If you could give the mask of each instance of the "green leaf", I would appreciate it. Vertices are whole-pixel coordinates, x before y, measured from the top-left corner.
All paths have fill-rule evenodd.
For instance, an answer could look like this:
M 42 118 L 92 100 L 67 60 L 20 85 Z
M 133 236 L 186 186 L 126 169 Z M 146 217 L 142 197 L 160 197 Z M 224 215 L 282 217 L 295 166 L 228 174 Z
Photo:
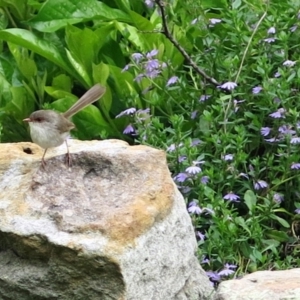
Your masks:
M 70 25 L 68 25 L 66 29 L 66 41 L 69 50 L 72 55 L 81 66 L 90 74 L 92 71 L 92 63 L 95 63 L 99 49 L 99 36 L 94 32 L 88 28 L 80 29 Z
M 272 214 L 271 213 L 270 217 L 275 220 L 279 222 L 282 226 L 286 228 L 290 228 L 290 225 L 287 221 L 280 217 L 276 215 Z
M 74 76 L 74 72 L 70 66 L 66 62 L 65 54 L 63 56 L 56 47 L 51 43 L 37 36 L 31 32 L 27 30 L 23 29 L 12 29 L 8 29 L 0 31 L 0 39 L 7 41 L 26 48 L 44 57 Z
M 39 31 L 46 32 L 52 32 L 71 24 L 75 24 L 92 20 L 97 20 L 95 19 L 110 21 L 118 20 L 122 22 L 131 22 L 130 16 L 120 10 L 111 8 L 102 2 L 91 0 L 48 0 L 42 7 L 37 16 L 31 19 L 28 23 Z
M 73 67 L 80 76 L 84 81 L 85 82 L 85 86 L 90 86 L 92 85 L 92 81 L 90 77 L 89 78 L 89 74 L 82 64 L 81 65 L 79 61 L 78 63 L 78 59 L 75 58 L 70 51 L 66 49 L 67 56 L 70 62 L 73 66 Z
M 34 101 L 28 98 L 28 95 L 25 88 L 23 87 L 11 87 L 12 98 L 10 102 L 6 105 L 5 110 L 6 112 L 15 117 L 15 119 L 21 120 L 25 117 L 27 117 L 31 114 L 34 109 Z
M 93 65 L 93 78 L 94 82 L 97 82 L 103 84 L 101 85 L 106 85 L 106 82 L 108 78 L 110 73 L 109 66 L 103 63 L 101 63 L 97 65 Z M 105 108 L 106 111 L 110 111 L 112 103 L 112 97 L 111 92 L 109 88 L 107 88 L 106 92 L 102 98 L 101 99 L 101 106 Z
M 52 86 L 63 90 L 70 91 L 71 91 L 72 84 L 71 79 L 70 77 L 64 74 L 61 74 L 53 78 L 52 85 Z
M 31 77 L 34 77 L 37 73 L 37 68 L 34 60 L 30 58 L 29 57 L 27 49 L 23 49 L 16 45 L 12 43 L 8 43 L 8 44 L 10 51 L 14 57 L 18 67 L 23 76 L 27 78 L 27 79 L 31 79 Z
M 249 235 L 250 236 L 251 236 L 251 232 L 249 228 L 245 222 L 245 220 L 241 217 L 236 217 L 234 220 L 236 224 L 242 227 Z
M 247 190 L 244 195 L 245 204 L 246 204 L 250 212 L 253 212 L 254 211 L 257 200 L 257 198 L 253 191 L 251 190 Z
M 286 232 L 275 230 L 266 230 L 265 233 L 267 237 L 273 240 L 280 242 L 287 242 L 289 239 L 289 237 Z
M 26 10 L 29 9 L 25 6 L 27 6 L 27 1 L 21 0 L 0 0 L 0 6 L 3 7 L 9 8 L 10 13 L 17 19 L 20 20 L 24 20 L 26 16 Z
M 45 87 L 45 91 L 52 97 L 56 99 L 59 99 L 68 98 L 76 100 L 76 97 L 74 95 L 67 91 L 66 90 L 55 87 L 49 86 L 51 87 Z M 62 110 L 59 110 L 63 112 L 66 111 L 69 107 L 65 106 Z
M 140 33 L 140 31 L 135 27 L 128 24 L 119 22 L 115 22 L 116 27 L 125 38 L 142 52 L 145 52 L 150 49 L 153 48 L 152 45 L 146 37 Z

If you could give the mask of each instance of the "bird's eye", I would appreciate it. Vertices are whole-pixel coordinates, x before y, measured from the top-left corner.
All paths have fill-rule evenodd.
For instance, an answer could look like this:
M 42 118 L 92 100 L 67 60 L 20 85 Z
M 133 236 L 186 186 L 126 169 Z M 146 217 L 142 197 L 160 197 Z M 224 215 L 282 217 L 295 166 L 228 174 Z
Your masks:
M 40 122 L 42 121 L 42 118 L 39 117 L 35 119 L 35 121 Z

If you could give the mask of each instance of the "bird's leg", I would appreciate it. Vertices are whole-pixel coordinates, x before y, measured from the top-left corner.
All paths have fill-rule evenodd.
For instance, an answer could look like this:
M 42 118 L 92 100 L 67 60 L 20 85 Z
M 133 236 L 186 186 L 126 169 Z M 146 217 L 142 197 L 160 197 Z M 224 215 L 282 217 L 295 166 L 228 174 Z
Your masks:
M 69 152 L 69 146 L 68 148 L 67 138 L 65 141 L 67 149 L 66 158 L 66 164 L 69 166 L 67 167 L 71 167 L 71 156 Z
M 43 168 L 45 169 L 46 163 L 44 159 L 45 155 L 47 151 L 47 148 L 46 148 L 43 155 L 41 163 Z

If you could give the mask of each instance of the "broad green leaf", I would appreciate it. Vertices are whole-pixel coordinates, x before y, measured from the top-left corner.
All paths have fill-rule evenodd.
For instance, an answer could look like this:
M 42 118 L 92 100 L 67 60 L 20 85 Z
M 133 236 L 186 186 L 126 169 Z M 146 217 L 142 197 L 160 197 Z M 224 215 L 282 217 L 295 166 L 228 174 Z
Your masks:
M 71 91 L 72 84 L 71 79 L 70 77 L 64 74 L 61 74 L 53 78 L 52 85 L 54 87 L 62 89 L 62 90 Z
M 11 87 L 12 98 L 10 102 L 6 105 L 5 109 L 9 114 L 14 116 L 16 119 L 21 120 L 25 117 L 29 116 L 30 114 L 34 109 L 34 101 L 28 98 L 28 96 L 25 88 L 23 87 Z
M 12 43 L 8 43 L 8 44 L 10 51 L 14 57 L 18 67 L 23 76 L 29 79 L 37 74 L 37 69 L 35 61 L 31 58 L 30 58 L 28 54 L 28 50 L 20 47 Z
M 45 87 L 45 91 L 52 97 L 56 99 L 59 99 L 68 98 L 76 100 L 76 97 L 74 95 L 67 91 L 66 90 L 55 87 L 49 86 L 50 87 Z M 69 107 L 65 106 L 61 111 L 67 110 Z
M 148 39 L 153 39 L 151 40 L 156 41 L 157 39 L 157 35 L 155 34 L 151 34 L 150 32 L 155 29 L 155 25 L 150 22 L 150 21 L 139 14 L 133 11 L 130 11 L 129 14 L 135 27 L 139 30 L 144 31 L 149 31 L 148 33 L 144 33 L 146 34 Z
M 201 3 L 202 7 L 205 9 L 209 9 L 211 10 L 215 8 L 215 9 L 219 8 L 223 8 L 224 9 L 228 7 L 228 4 L 226 0 L 202 0 Z
M 125 23 L 117 22 L 116 20 L 115 25 L 116 27 L 124 37 L 142 52 L 145 52 L 152 48 L 153 46 L 147 39 L 145 35 L 140 33 L 138 29 L 135 27 Z
M 104 84 L 105 84 L 109 76 L 110 72 L 109 66 L 107 64 L 102 63 L 95 65 L 94 63 L 92 67 L 93 68 L 92 73 L 93 71 L 93 78 L 94 82 L 98 82 Z
M 9 8 L 9 9 L 11 13 L 16 19 L 20 20 L 24 20 L 26 17 L 27 4 L 26 2 L 28 1 L 20 0 L 0 0 L 0 7 L 2 7 Z
M 256 196 L 252 190 L 247 190 L 244 195 L 245 204 L 246 204 L 250 212 L 253 212 L 257 201 L 257 197 Z
M 96 58 L 98 53 L 98 35 L 94 32 L 88 28 L 80 29 L 70 25 L 66 26 L 66 42 L 69 50 L 72 55 L 81 66 L 90 74 L 92 70 L 92 62 L 96 62 Z
M 28 49 L 44 57 L 57 65 L 62 68 L 69 73 L 73 74 L 74 72 L 70 66 L 66 62 L 64 55 L 62 55 L 54 45 L 30 32 L 30 31 L 23 29 L 16 29 L 8 29 L 0 31 L 0 39 L 10 42 Z
M 130 72 L 126 71 L 122 71 L 122 69 L 115 66 L 109 65 L 110 74 L 111 78 L 113 81 L 113 87 L 116 92 L 120 95 L 124 95 L 128 94 L 135 93 L 137 92 L 133 84 L 134 80 L 134 76 Z
M 79 61 L 78 63 L 78 59 L 74 57 L 70 51 L 66 49 L 67 56 L 70 62 L 73 66 L 73 67 L 76 71 L 84 81 L 85 82 L 85 86 L 90 86 L 92 85 L 92 81 L 90 77 L 89 78 L 89 74 L 82 64 L 81 65 Z
M 3 9 L 0 9 L 0 30 L 2 30 L 6 28 L 8 24 L 8 18 Z
M 30 20 L 29 24 L 39 31 L 48 32 L 52 32 L 71 24 L 75 24 L 97 19 L 110 21 L 117 20 L 123 22 L 131 22 L 130 16 L 120 10 L 111 8 L 102 2 L 94 0 L 48 0 L 42 7 L 37 16 Z
M 11 99 L 12 95 L 11 94 L 10 86 L 11 88 L 11 84 L 7 79 L 6 73 L 7 75 L 7 73 L 5 69 L 7 67 L 3 66 L 3 61 L 0 61 L 0 91 L 1 89 L 0 98 L 0 108 L 4 107 Z

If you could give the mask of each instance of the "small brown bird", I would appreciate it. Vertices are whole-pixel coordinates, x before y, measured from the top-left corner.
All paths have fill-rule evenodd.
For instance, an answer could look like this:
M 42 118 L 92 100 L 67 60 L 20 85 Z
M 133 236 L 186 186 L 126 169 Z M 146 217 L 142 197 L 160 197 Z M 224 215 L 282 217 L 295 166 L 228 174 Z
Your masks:
M 69 135 L 71 129 L 75 128 L 75 125 L 68 119 L 78 112 L 90 104 L 91 104 L 97 100 L 105 94 L 106 88 L 100 84 L 96 84 L 89 90 L 68 110 L 64 113 L 59 113 L 52 110 L 39 110 L 34 112 L 27 118 L 22 121 L 29 122 L 30 129 L 30 133 L 32 141 L 37 144 L 41 147 L 45 149 L 42 159 L 42 166 L 45 167 L 46 163 L 44 159 L 48 148 L 51 148 L 59 146 L 65 141 L 67 148 L 67 162 L 70 167 L 70 157 L 68 145 L 66 140 Z

